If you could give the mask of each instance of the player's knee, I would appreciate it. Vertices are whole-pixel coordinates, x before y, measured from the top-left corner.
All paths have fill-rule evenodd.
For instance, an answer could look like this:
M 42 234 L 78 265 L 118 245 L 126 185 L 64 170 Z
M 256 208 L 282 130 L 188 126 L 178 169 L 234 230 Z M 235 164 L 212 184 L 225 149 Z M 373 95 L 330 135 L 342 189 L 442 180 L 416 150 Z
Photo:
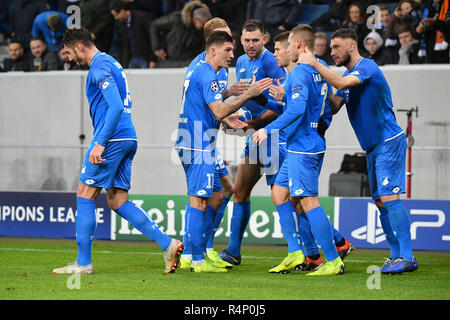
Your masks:
M 250 200 L 250 193 L 247 191 L 243 189 L 237 188 L 235 186 L 234 193 L 234 202 L 240 203 L 241 202 L 245 202 Z

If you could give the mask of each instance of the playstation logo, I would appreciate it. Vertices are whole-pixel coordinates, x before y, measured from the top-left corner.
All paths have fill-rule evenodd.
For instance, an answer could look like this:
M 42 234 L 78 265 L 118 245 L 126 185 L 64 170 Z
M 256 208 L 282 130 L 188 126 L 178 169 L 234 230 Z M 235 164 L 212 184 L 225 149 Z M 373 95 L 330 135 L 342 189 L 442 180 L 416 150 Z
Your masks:
M 379 218 L 379 211 L 377 207 L 372 203 L 368 203 L 367 214 L 367 225 L 363 226 L 352 231 L 351 236 L 359 240 L 365 240 L 369 243 L 376 244 L 380 243 L 386 239 L 384 232 L 382 228 L 380 219 Z

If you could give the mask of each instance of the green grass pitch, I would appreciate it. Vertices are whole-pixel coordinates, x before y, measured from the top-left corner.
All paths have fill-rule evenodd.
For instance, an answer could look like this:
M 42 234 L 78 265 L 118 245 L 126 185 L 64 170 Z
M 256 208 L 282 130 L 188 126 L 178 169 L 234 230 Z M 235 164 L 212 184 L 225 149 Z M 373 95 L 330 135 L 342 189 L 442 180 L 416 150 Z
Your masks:
M 337 276 L 319 277 L 307 277 L 305 272 L 292 272 L 288 274 L 269 274 L 268 271 L 271 266 L 280 262 L 287 252 L 287 247 L 277 246 L 244 246 L 242 264 L 223 274 L 197 274 L 184 270 L 178 270 L 175 274 L 163 275 L 163 261 L 161 249 L 152 242 L 94 241 L 93 252 L 94 274 L 69 279 L 70 275 L 56 275 L 51 272 L 53 268 L 60 267 L 75 260 L 77 252 L 75 240 L 19 238 L 0 237 L 0 300 L 64 299 L 101 300 L 106 299 L 145 300 L 298 300 L 302 299 L 315 300 L 391 300 L 395 299 L 404 300 L 450 300 L 450 252 L 415 252 L 419 265 L 417 272 L 393 276 L 384 275 L 377 278 L 367 272 L 370 265 L 381 266 L 388 252 L 384 250 L 367 250 L 357 249 L 345 259 L 345 274 Z M 216 249 L 221 250 L 224 245 L 218 245 Z

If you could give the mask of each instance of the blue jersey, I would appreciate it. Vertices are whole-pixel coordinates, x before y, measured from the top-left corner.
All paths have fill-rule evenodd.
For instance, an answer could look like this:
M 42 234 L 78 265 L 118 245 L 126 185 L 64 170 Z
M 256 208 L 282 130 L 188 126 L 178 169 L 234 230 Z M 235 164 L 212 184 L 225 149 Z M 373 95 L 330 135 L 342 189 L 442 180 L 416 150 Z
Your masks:
M 221 93 L 227 88 L 228 82 L 228 69 L 226 68 L 220 68 L 217 74 L 218 79 L 219 89 Z M 205 61 L 206 59 L 206 51 L 204 51 L 204 52 L 198 55 L 190 64 L 187 69 L 186 74 L 186 75 L 196 67 L 200 61 Z
M 200 61 L 192 70 L 187 73 L 183 88 L 182 105 L 182 109 L 179 116 L 178 135 L 175 147 L 177 148 L 201 151 L 213 151 L 215 147 L 217 133 L 220 125 L 212 111 L 208 105 L 213 102 L 222 100 L 222 95 L 219 90 L 218 77 L 217 73 L 208 61 Z
M 285 110 L 281 116 L 270 124 L 265 129 L 267 134 L 270 134 L 272 130 L 281 130 L 287 127 L 287 146 L 288 152 L 301 153 L 324 153 L 326 148 L 325 139 L 318 134 L 317 129 L 319 118 L 323 115 L 328 103 L 329 94 L 331 87 L 313 67 L 301 64 L 295 67 L 285 83 L 284 88 L 286 93 L 287 101 Z
M 281 81 L 286 77 L 286 73 L 284 69 L 278 67 L 277 61 L 273 55 L 269 50 L 265 49 L 264 50 L 260 57 L 254 60 L 250 60 L 246 54 L 239 57 L 236 64 L 236 73 L 238 82 L 243 81 L 247 83 L 251 83 L 254 74 L 257 81 L 268 77 L 274 79 L 278 79 Z M 254 120 L 268 110 L 264 107 L 251 100 L 250 100 L 243 105 L 243 109 L 250 111 Z M 268 91 L 265 94 L 267 98 L 273 100 L 273 98 L 268 95 Z
M 62 36 L 66 28 L 67 21 L 69 17 L 65 13 L 56 11 L 46 11 L 37 15 L 33 23 L 32 30 L 32 35 L 42 37 L 45 41 L 49 50 L 54 52 L 58 51 L 58 47 L 62 39 Z M 48 24 L 48 19 L 50 15 L 58 15 L 62 22 L 63 27 L 57 32 L 51 30 Z
M 350 122 L 356 134 L 358 140 L 363 150 L 368 150 L 389 139 L 399 134 L 403 131 L 398 125 L 394 114 L 390 88 L 382 72 L 373 60 L 363 58 L 349 71 L 345 71 L 344 76 L 351 74 L 357 77 L 361 81 L 360 85 L 336 92 L 336 95 L 344 98 Z
M 136 132 L 131 117 L 131 109 L 132 105 L 128 88 L 126 76 L 123 68 L 116 60 L 109 55 L 98 51 L 91 60 L 90 67 L 86 83 L 86 93 L 90 108 L 90 114 L 94 130 L 94 136 L 93 141 L 101 145 L 105 145 L 107 141 L 116 140 L 137 140 Z

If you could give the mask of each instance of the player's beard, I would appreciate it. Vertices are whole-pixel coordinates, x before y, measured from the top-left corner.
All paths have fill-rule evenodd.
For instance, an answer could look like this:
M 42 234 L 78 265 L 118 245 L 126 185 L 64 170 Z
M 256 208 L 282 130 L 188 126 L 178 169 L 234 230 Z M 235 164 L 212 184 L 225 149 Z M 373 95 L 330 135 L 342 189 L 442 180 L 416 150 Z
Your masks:
M 350 61 L 350 56 L 348 52 L 347 52 L 343 59 L 342 58 L 341 62 L 337 63 L 336 64 L 337 67 L 346 66 L 347 66 Z

